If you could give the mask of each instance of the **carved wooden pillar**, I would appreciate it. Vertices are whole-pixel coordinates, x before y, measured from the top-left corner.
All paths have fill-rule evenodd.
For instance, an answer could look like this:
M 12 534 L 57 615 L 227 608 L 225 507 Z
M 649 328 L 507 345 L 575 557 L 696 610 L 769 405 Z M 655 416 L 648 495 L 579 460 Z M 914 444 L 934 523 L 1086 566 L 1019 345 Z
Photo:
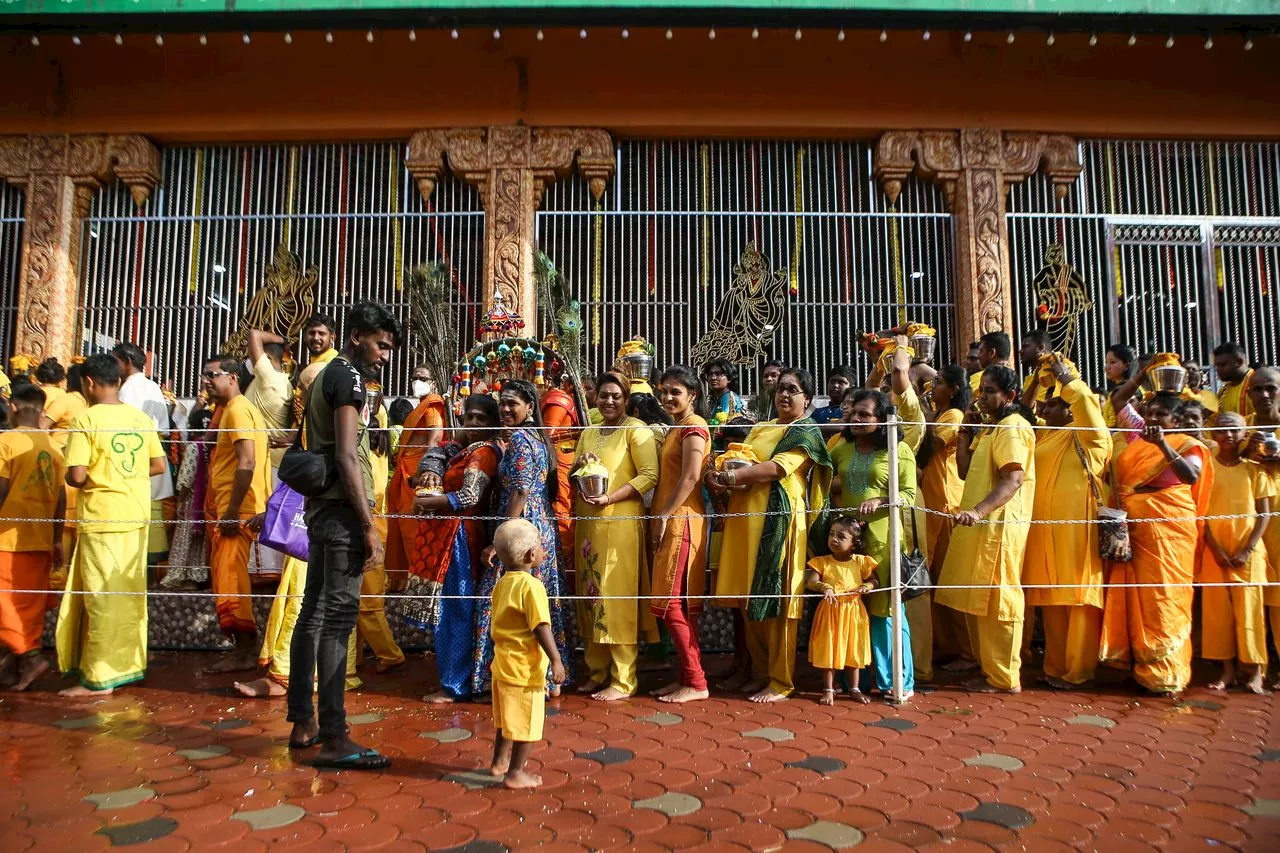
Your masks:
M 968 343 L 986 332 L 1004 330 L 1015 336 L 1019 330 L 1013 328 L 1010 267 L 1005 205 L 1008 187 L 1041 169 L 1051 177 L 1060 200 L 1081 172 L 1076 141 L 1068 136 L 1013 132 L 981 128 L 956 131 L 890 131 L 879 139 L 875 159 L 875 172 L 891 202 L 896 202 L 904 179 L 913 173 L 940 183 L 955 219 L 955 244 L 957 338 L 952 343 L 957 358 L 963 355 Z
M 66 135 L 20 137 L 0 137 L 0 179 L 24 188 L 25 200 L 22 255 L 19 276 L 17 335 L 13 351 L 42 358 L 55 356 L 65 364 L 79 349 L 80 335 L 76 325 L 79 251 L 83 217 L 87 214 L 95 191 L 114 176 L 127 183 L 138 206 L 143 205 L 160 179 L 160 152 L 142 136 Z
M 487 216 L 483 292 L 486 303 L 500 291 L 508 307 L 531 319 L 536 312 L 536 293 L 534 285 L 535 217 L 545 185 L 569 174 L 576 162 L 580 174 L 588 180 L 592 194 L 598 202 L 614 169 L 613 142 L 606 131 L 594 129 L 557 128 L 533 128 L 522 126 L 420 131 L 410 139 L 406 165 L 416 179 L 424 199 L 429 199 L 445 167 L 480 190 Z

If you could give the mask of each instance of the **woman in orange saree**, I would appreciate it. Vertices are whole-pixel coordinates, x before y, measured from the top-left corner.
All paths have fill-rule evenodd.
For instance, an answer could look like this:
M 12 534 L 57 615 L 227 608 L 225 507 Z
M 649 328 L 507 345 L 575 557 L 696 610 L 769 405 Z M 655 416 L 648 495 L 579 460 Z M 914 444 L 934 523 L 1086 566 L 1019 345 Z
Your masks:
M 1194 577 L 1199 523 L 1194 518 L 1205 514 L 1212 485 L 1213 471 L 1208 447 L 1186 435 L 1165 433 L 1176 427 L 1182 401 L 1175 393 L 1157 393 L 1144 404 L 1141 440 L 1132 440 L 1115 459 L 1116 501 L 1129 514 L 1133 559 L 1126 563 L 1112 563 L 1105 602 L 1100 657 L 1105 665 L 1131 669 L 1138 684 L 1154 694 L 1176 696 L 1186 688 L 1191 676 L 1192 649 L 1191 634 Z M 1176 520 L 1152 522 L 1156 518 Z
M 387 489 L 385 503 L 388 513 L 394 515 L 412 515 L 416 489 L 411 481 L 416 476 L 423 457 L 428 449 L 440 445 L 443 439 L 445 412 L 445 400 L 437 394 L 426 394 L 404 422 L 399 444 L 394 471 Z M 385 549 L 385 564 L 389 590 L 398 591 L 403 589 L 410 566 L 410 556 L 421 521 L 411 518 L 393 518 L 389 520 Z
M 405 601 L 404 616 L 411 626 L 433 632 L 433 643 L 441 688 L 424 699 L 431 704 L 443 704 L 464 701 L 485 689 L 486 664 L 477 652 L 477 637 L 489 634 L 489 600 L 475 597 L 480 567 L 479 558 L 486 542 L 484 517 L 490 506 L 490 486 L 495 482 L 502 453 L 494 431 L 499 423 L 497 404 L 489 395 L 474 395 L 466 399 L 463 428 L 457 434 L 462 450 L 451 444 L 432 450 L 426 454 L 425 479 L 440 492 L 415 498 L 415 511 L 428 514 L 418 525 L 410 556 L 410 573 L 405 592 L 416 597 Z M 459 451 L 446 461 L 449 450 Z

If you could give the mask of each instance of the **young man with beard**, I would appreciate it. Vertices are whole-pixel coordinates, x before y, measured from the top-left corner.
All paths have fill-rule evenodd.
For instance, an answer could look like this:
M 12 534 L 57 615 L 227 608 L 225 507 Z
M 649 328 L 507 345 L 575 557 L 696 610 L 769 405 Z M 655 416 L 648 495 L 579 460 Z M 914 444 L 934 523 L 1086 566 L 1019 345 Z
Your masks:
M 305 400 L 304 429 L 308 450 L 327 456 L 338 475 L 331 487 L 305 502 L 310 554 L 302 603 L 291 641 L 287 719 L 294 724 L 289 742 L 292 749 L 322 744 L 312 766 L 365 770 L 383 769 L 391 764 L 387 758 L 354 742 L 345 731 L 344 684 L 350 635 L 356 624 L 363 573 L 381 567 L 384 548 L 372 515 L 374 491 L 368 432 L 372 416 L 365 382 L 380 375 L 401 338 L 401 324 L 382 303 L 361 301 L 348 310 L 344 348 L 315 378 Z M 318 717 L 312 696 L 311 671 L 317 671 Z

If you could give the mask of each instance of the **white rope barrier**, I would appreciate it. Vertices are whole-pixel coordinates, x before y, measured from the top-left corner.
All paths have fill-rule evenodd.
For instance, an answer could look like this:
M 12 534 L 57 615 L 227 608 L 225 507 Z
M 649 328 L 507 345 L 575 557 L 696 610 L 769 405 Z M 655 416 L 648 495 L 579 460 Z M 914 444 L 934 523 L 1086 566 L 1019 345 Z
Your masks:
M 161 598 L 260 599 L 292 598 L 301 599 L 301 594 L 289 595 L 278 593 L 219 593 L 203 590 L 118 590 L 0 589 L 0 594 L 41 595 L 143 596 Z M 672 596 L 654 595 L 604 595 L 594 596 L 567 594 L 551 597 L 558 601 L 675 601 L 744 601 L 756 599 L 823 599 L 824 593 L 805 592 L 800 594 L 780 593 L 708 594 Z M 1108 590 L 1112 589 L 1267 588 L 1280 587 L 1280 581 L 1244 581 L 1153 583 L 1038 584 L 1020 584 L 1015 587 L 1021 590 L 1096 589 Z M 367 597 L 395 600 L 443 600 L 490 601 L 490 596 L 481 595 L 415 594 L 387 592 Z M 932 584 L 915 587 L 895 587 L 899 590 L 982 589 L 1005 589 L 1001 584 Z M 896 588 L 889 585 L 861 594 L 865 596 L 892 592 Z M 855 593 L 836 593 L 842 598 Z

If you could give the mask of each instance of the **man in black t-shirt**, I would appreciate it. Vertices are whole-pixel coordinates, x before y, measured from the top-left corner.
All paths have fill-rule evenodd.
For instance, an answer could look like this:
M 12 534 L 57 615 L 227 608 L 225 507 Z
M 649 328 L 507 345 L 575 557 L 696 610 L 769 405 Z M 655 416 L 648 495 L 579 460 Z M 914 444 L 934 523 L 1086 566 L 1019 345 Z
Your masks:
M 362 574 L 382 565 L 383 546 L 373 520 L 374 490 L 369 458 L 368 429 L 371 415 L 366 387 L 367 380 L 378 378 L 402 336 L 400 323 L 381 302 L 359 302 L 346 315 L 346 343 L 340 354 L 325 366 L 310 387 L 305 404 L 306 448 L 330 456 L 339 474 L 332 488 L 306 502 L 309 549 L 308 570 L 302 603 L 291 642 L 287 719 L 294 723 L 289 747 L 302 748 L 322 744 L 312 766 L 352 769 L 383 769 L 391 763 L 387 758 L 352 741 L 346 732 L 344 694 L 348 641 L 357 619 Z M 312 697 L 312 681 L 303 674 L 317 672 L 318 720 Z

